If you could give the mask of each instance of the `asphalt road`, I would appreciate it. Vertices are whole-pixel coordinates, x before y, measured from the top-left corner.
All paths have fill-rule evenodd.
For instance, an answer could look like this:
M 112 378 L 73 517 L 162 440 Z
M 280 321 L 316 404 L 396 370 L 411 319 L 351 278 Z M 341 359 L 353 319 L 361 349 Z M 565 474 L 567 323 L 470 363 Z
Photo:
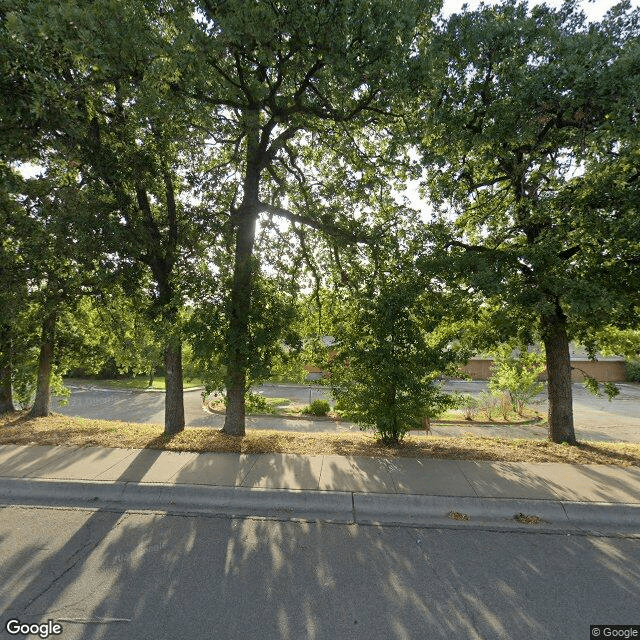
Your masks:
M 54 411 L 67 415 L 95 419 L 103 419 L 134 422 L 164 424 L 164 393 L 156 392 L 121 390 L 108 390 L 96 386 L 80 388 L 70 383 L 72 393 L 67 405 L 59 405 L 54 398 L 52 404 Z M 286 419 L 267 416 L 247 416 L 247 428 L 276 429 L 294 431 L 308 431 L 329 432 L 359 430 L 354 425 L 327 420 L 319 420 L 299 418 Z M 192 427 L 207 427 L 222 428 L 224 421 L 224 415 L 211 413 L 203 407 L 201 392 L 193 390 L 184 392 L 185 425 Z M 293 402 L 308 403 L 310 391 L 308 387 L 294 387 L 267 385 L 264 389 L 266 396 L 291 398 Z M 312 399 L 324 397 L 327 392 L 326 388 L 312 389 L 311 394 Z
M 640 624 L 640 539 L 496 531 L 346 525 L 218 517 L 9 506 L 0 509 L 0 637 L 12 637 L 4 631 L 8 619 L 32 624 L 50 619 L 62 625 L 62 640 L 212 638 L 228 640 L 297 640 L 301 638 L 319 640 L 496 639 L 589 640 L 589 624 Z
M 619 384 L 621 394 L 610 402 L 606 398 L 598 398 L 587 392 L 580 383 L 573 383 L 574 419 L 577 437 L 584 440 L 594 440 L 640 442 L 640 384 Z M 91 418 L 162 424 L 164 419 L 164 394 L 140 391 L 122 391 L 94 388 L 78 388 L 72 385 L 72 394 L 68 406 L 57 406 L 54 402 L 54 409 L 62 414 Z M 356 426 L 348 423 L 323 420 L 287 419 L 272 417 L 247 417 L 247 428 L 277 429 L 295 431 L 323 431 L 328 432 L 359 430 Z M 497 435 L 530 438 L 546 437 L 546 430 L 540 426 L 512 427 L 483 427 L 466 426 L 435 426 L 433 432 L 438 435 L 459 435 L 466 432 L 482 435 Z M 261 386 L 259 392 L 271 397 L 286 397 L 297 403 L 307 403 L 316 398 L 330 398 L 328 388 L 270 384 Z M 200 391 L 186 391 L 184 395 L 186 425 L 191 426 L 205 426 L 219 428 L 223 425 L 223 416 L 210 413 L 203 408 Z M 448 381 L 445 386 L 445 390 L 476 395 L 487 389 L 487 383 L 480 381 Z M 535 401 L 541 413 L 548 411 L 544 392 L 538 396 Z

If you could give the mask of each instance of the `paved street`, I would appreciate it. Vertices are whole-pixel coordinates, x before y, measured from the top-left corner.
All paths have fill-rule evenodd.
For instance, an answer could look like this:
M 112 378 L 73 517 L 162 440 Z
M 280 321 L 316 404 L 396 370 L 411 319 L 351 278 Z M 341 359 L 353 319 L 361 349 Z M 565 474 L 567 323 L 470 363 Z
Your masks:
M 225 454 L 86 447 L 4 445 L 0 451 L 0 638 L 9 619 L 34 624 L 49 620 L 63 626 L 63 640 L 208 638 L 277 640 L 408 639 L 519 640 L 526 638 L 587 640 L 589 624 L 637 624 L 640 589 L 640 470 L 636 467 L 418 459 L 375 459 L 333 455 Z
M 14 617 L 24 622 L 56 621 L 63 625 L 62 640 L 212 638 L 230 640 L 257 638 L 264 640 L 346 640 L 470 639 L 479 640 L 589 640 L 589 624 L 640 624 L 640 540 L 572 535 L 290 522 L 254 519 L 7 506 L 2 508 L 0 522 L 0 624 Z
M 640 385 L 624 383 L 620 385 L 621 394 L 610 403 L 606 398 L 597 398 L 586 391 L 580 383 L 573 383 L 575 427 L 578 439 L 640 442 Z M 164 418 L 164 394 L 140 391 L 122 391 L 72 386 L 72 395 L 68 405 L 54 408 L 61 413 L 89 418 L 106 419 L 163 424 Z M 356 425 L 328 420 L 292 419 L 265 416 L 257 417 L 247 417 L 247 428 L 277 429 L 293 431 L 318 431 L 329 432 L 357 430 Z M 530 438 L 546 438 L 546 429 L 532 424 L 524 427 L 499 427 L 455 426 L 434 426 L 433 433 L 437 435 L 460 435 L 464 433 Z M 224 416 L 209 413 L 202 407 L 201 391 L 186 391 L 184 395 L 186 422 L 188 426 L 205 426 L 222 428 Z M 297 403 L 308 403 L 310 398 L 330 397 L 327 388 L 289 385 L 263 385 L 258 391 L 270 397 L 286 397 Z M 445 386 L 445 390 L 476 395 L 487 389 L 487 382 L 449 381 Z M 541 413 L 545 415 L 547 408 L 545 394 L 540 394 L 535 401 Z
M 90 388 L 71 386 L 72 393 L 68 404 L 60 406 L 53 398 L 52 402 L 53 410 L 66 415 L 77 416 L 92 419 L 103 419 L 133 422 L 164 424 L 164 393 L 156 392 L 102 389 L 96 386 Z M 299 418 L 286 419 L 268 416 L 247 416 L 247 428 L 276 429 L 295 431 L 337 431 L 357 429 L 354 425 L 327 420 L 319 420 Z M 188 427 L 209 427 L 222 428 L 224 421 L 224 415 L 211 413 L 203 407 L 201 391 L 192 390 L 184 393 L 185 420 Z M 300 402 L 308 402 L 309 388 L 287 387 L 280 389 L 270 386 L 265 395 L 269 394 L 273 397 L 283 397 L 283 393 L 290 394 L 294 399 L 303 396 Z M 322 389 L 317 390 L 311 389 L 312 398 L 323 397 L 327 390 Z

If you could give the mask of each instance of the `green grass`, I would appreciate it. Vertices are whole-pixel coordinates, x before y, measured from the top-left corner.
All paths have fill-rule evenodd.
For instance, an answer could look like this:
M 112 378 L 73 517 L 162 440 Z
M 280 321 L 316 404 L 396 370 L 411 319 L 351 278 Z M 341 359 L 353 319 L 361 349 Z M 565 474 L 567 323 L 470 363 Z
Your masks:
M 270 414 L 276 414 L 280 413 L 279 408 L 283 406 L 289 405 L 290 401 L 285 398 L 272 398 L 256 394 L 246 400 L 246 409 L 247 413 L 259 414 L 263 413 Z
M 266 396 L 264 397 L 268 404 L 274 407 L 281 406 L 286 406 L 290 404 L 290 400 L 286 398 L 281 398 L 273 397 L 275 398 L 267 397 Z
M 473 420 L 466 420 L 461 409 L 447 410 L 431 421 L 436 422 L 440 420 L 450 422 L 459 422 L 467 424 L 484 424 L 488 423 L 503 424 L 519 424 L 535 420 L 541 415 L 533 409 L 527 406 L 522 416 L 513 411 L 509 411 L 505 420 L 499 408 L 494 409 L 490 420 L 484 411 L 479 411 Z
M 273 398 L 256 394 L 247 399 L 245 407 L 247 415 L 287 415 L 289 411 L 285 408 L 290 404 L 290 399 L 275 397 Z M 218 397 L 209 404 L 210 409 L 220 412 L 225 412 L 225 403 Z
M 112 389 L 129 389 L 133 390 L 138 389 L 150 389 L 165 390 L 166 386 L 164 376 L 155 377 L 151 388 L 148 384 L 149 380 L 147 376 L 138 376 L 140 377 L 122 379 L 106 380 L 70 380 L 67 382 L 78 383 L 87 383 L 97 387 L 102 387 Z M 195 378 L 188 380 L 183 380 L 183 387 L 186 389 L 203 386 L 202 380 Z

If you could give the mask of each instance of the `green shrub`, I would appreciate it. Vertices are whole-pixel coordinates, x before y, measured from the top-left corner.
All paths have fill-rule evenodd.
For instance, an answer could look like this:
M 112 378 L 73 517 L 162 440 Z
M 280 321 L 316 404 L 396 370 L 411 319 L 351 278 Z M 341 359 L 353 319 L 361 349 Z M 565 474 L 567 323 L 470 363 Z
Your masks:
M 330 410 L 330 406 L 328 401 L 320 399 L 317 399 L 312 401 L 309 405 L 303 408 L 303 413 L 320 417 L 321 416 L 326 416 Z
M 245 397 L 245 409 L 246 413 L 274 413 L 274 408 L 269 403 L 267 399 L 263 396 L 252 392 L 248 392 Z
M 627 379 L 630 382 L 640 382 L 640 360 L 634 360 L 630 361 L 626 361 Z
M 489 384 L 490 391 L 495 394 L 508 393 L 514 411 L 519 415 L 523 415 L 525 407 L 539 393 L 544 389 L 544 385 L 538 381 L 539 374 L 543 372 L 545 367 L 545 358 L 543 354 L 521 350 L 519 356 L 513 356 L 513 344 L 504 344 L 494 353 L 494 363 L 492 367 L 492 374 Z
M 479 409 L 479 404 L 478 399 L 469 394 L 465 394 L 461 396 L 456 404 L 462 411 L 465 419 L 471 421 L 475 419 L 478 413 Z
M 462 347 L 452 347 L 452 343 L 457 343 L 457 334 L 443 326 L 443 316 L 451 312 L 450 301 L 427 288 L 414 269 L 413 255 L 410 250 L 401 260 L 406 270 L 401 269 L 398 263 L 377 269 L 378 274 L 368 286 L 351 293 L 341 312 L 340 323 L 332 334 L 336 340 L 335 355 L 328 365 L 334 397 L 340 402 L 341 415 L 361 428 L 375 430 L 383 444 L 398 444 L 410 430 L 423 430 L 425 418 L 433 419 L 452 404 L 451 398 L 442 391 L 437 379 L 454 371 L 467 355 Z

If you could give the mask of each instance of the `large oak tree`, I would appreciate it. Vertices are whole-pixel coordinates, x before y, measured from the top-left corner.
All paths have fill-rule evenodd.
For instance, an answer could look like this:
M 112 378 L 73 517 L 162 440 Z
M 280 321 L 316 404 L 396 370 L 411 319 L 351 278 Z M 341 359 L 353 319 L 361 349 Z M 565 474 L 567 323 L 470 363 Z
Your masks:
M 558 10 L 506 2 L 501 5 L 453 16 L 443 25 L 439 41 L 442 54 L 436 90 L 428 92 L 419 124 L 424 162 L 431 167 L 427 180 L 431 197 L 440 205 L 444 220 L 455 218 L 443 247 L 451 261 L 450 271 L 468 286 L 482 292 L 502 310 L 504 337 L 513 332 L 538 335 L 544 343 L 547 363 L 549 404 L 548 428 L 551 441 L 574 443 L 569 340 L 594 333 L 605 324 L 631 323 L 638 290 L 637 155 L 630 151 L 637 137 L 638 89 L 640 85 L 638 13 L 621 6 L 600 24 L 587 25 L 573 2 Z
M 323 211 L 318 201 L 310 211 L 304 202 L 291 202 L 268 186 L 278 182 L 276 167 L 286 167 L 296 173 L 296 146 L 323 123 L 347 123 L 356 128 L 373 113 L 383 113 L 390 95 L 384 90 L 403 69 L 415 39 L 416 24 L 430 8 L 421 3 L 372 0 L 365 2 L 230 3 L 211 0 L 196 0 L 193 5 L 193 61 L 183 69 L 174 89 L 208 105 L 217 119 L 217 127 L 209 132 L 220 150 L 221 163 L 229 166 L 235 187 L 229 207 L 234 239 L 234 264 L 228 307 L 228 327 L 226 341 L 226 384 L 228 404 L 224 432 L 243 436 L 245 428 L 244 397 L 248 387 L 247 370 L 251 357 L 249 336 L 254 277 L 258 268 L 255 250 L 256 225 L 262 212 L 295 222 L 345 235 L 332 211 Z M 196 76 L 199 86 L 189 89 Z

